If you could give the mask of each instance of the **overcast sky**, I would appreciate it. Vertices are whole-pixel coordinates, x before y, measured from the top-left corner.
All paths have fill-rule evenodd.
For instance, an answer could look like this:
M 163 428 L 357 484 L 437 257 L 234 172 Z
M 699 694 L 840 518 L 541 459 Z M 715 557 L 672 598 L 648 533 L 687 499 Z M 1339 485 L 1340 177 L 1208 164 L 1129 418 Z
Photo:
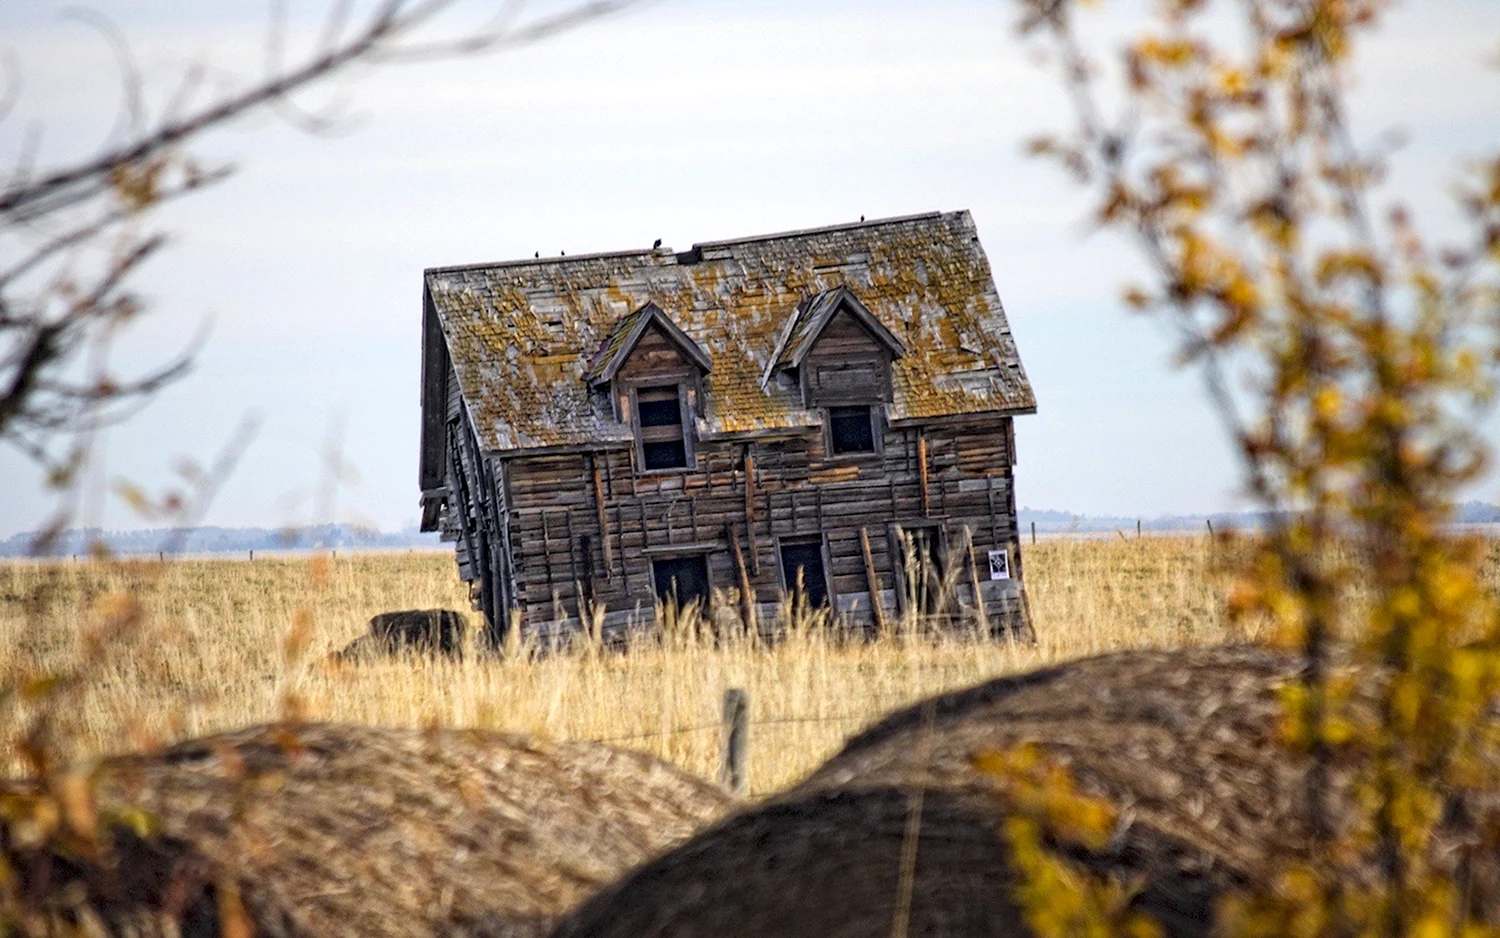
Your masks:
M 1130 257 L 1106 236 L 1089 236 L 1082 199 L 1052 166 L 1022 157 L 1021 141 L 1066 119 L 1056 86 L 1013 38 L 1009 5 L 986 1 L 767 3 L 657 0 L 534 47 L 480 59 L 368 71 L 305 97 L 308 106 L 347 97 L 356 119 L 334 138 L 309 136 L 272 117 L 255 118 L 204 140 L 195 153 L 240 167 L 230 181 L 159 215 L 174 244 L 141 277 L 153 315 L 132 337 L 127 357 L 166 356 L 207 321 L 212 329 L 192 374 L 110 438 L 100 478 L 164 487 L 179 456 L 209 459 L 248 414 L 260 417 L 260 432 L 207 518 L 211 524 L 273 525 L 324 520 L 309 499 L 330 439 L 357 470 L 338 490 L 337 518 L 399 528 L 416 520 L 420 281 L 424 266 L 647 247 L 657 238 L 681 251 L 694 242 L 929 210 L 971 209 L 1040 405 L 1037 416 L 1018 419 L 1018 504 L 1091 513 L 1196 513 L 1238 506 L 1235 471 L 1192 375 L 1172 371 L 1168 337 L 1153 323 L 1125 313 L 1117 300 Z M 1500 5 L 1490 0 L 1407 0 L 1365 52 L 1358 106 L 1363 138 L 1396 126 L 1411 134 L 1392 179 L 1434 234 L 1457 233 L 1443 196 L 1464 159 L 1500 145 L 1500 74 L 1484 67 L 1500 40 Z M 20 107 L 0 129 L 0 158 L 14 154 L 27 122 L 44 122 L 43 155 L 57 160 L 89 152 L 107 134 L 119 88 L 110 53 L 96 31 L 63 16 L 64 3 L 10 0 L 0 4 L 0 41 L 14 49 L 26 81 Z M 118 0 L 93 4 L 121 24 L 150 80 L 163 82 L 200 57 L 226 73 L 255 74 L 266 4 Z M 48 510 L 35 469 L 12 451 L 0 451 L 0 536 L 36 526 Z M 112 503 L 91 518 L 113 528 L 148 525 Z M 292 4 L 306 18 L 319 7 Z

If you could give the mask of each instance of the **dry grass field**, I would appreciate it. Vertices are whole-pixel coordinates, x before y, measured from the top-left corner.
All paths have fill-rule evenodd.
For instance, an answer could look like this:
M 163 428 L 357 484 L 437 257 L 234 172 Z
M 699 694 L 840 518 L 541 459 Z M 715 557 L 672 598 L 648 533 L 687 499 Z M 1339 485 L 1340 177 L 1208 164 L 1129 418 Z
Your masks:
M 661 756 L 701 775 L 715 772 L 720 744 L 717 723 L 723 689 L 743 686 L 751 698 L 750 781 L 752 794 L 777 790 L 800 778 L 836 750 L 845 737 L 895 707 L 990 677 L 1110 649 L 1215 643 L 1250 637 L 1227 622 L 1221 612 L 1223 585 L 1208 538 L 1150 537 L 1138 540 L 1056 540 L 1025 547 L 1026 576 L 1038 634 L 1036 646 L 927 637 L 897 637 L 875 642 L 833 642 L 815 631 L 771 646 L 703 641 L 651 642 L 624 654 L 580 651 L 529 660 L 471 656 L 464 662 L 412 659 L 353 665 L 326 662 L 327 654 L 360 634 L 377 611 L 438 606 L 468 610 L 464 589 L 448 553 L 430 553 L 150 562 L 16 562 L 0 565 L 0 686 L 40 675 L 66 675 L 88 660 L 77 687 L 51 694 L 59 726 L 76 756 L 146 746 L 283 716 L 389 725 L 498 727 L 554 739 L 607 740 Z M 138 622 L 113 634 L 101 634 L 98 623 L 132 608 L 139 603 Z M 16 752 L 7 748 L 0 759 L 14 767 Z

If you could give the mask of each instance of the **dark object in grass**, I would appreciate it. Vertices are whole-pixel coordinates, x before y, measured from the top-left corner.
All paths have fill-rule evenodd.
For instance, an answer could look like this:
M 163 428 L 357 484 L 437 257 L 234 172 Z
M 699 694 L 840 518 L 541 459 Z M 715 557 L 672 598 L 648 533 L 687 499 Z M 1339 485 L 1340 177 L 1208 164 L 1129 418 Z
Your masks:
M 446 609 L 429 609 L 381 613 L 371 618 L 368 633 L 357 638 L 333 656 L 340 660 L 349 661 L 367 660 L 379 657 L 411 653 L 462 659 L 468 620 L 461 613 Z

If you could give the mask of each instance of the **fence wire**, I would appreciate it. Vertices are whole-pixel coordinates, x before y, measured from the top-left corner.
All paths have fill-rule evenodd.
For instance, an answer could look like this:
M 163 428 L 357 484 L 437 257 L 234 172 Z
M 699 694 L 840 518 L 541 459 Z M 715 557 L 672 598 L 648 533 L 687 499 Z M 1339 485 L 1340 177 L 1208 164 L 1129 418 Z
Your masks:
M 658 730 L 629 735 L 592 739 L 587 741 L 604 744 L 670 738 L 710 730 L 721 730 L 725 727 L 722 719 L 689 726 Z M 878 718 L 880 714 L 835 714 L 819 716 L 783 716 L 757 720 L 752 719 L 747 723 L 751 727 L 797 724 L 842 723 L 869 721 Z

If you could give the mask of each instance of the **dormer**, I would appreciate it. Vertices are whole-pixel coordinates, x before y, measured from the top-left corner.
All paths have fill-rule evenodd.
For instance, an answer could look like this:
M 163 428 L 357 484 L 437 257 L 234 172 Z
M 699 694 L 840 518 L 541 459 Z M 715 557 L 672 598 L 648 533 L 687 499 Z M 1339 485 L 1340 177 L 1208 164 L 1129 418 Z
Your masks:
M 806 408 L 848 404 L 877 404 L 891 401 L 890 363 L 906 354 L 903 343 L 847 288 L 841 286 L 809 297 L 799 304 L 783 331 L 763 380 L 764 386 L 780 372 L 794 377 Z
M 711 362 L 703 350 L 654 303 L 648 303 L 615 323 L 584 374 L 592 390 L 608 394 L 616 419 L 631 426 L 636 439 L 636 470 L 647 472 L 673 471 L 691 468 L 694 463 L 694 420 L 702 411 L 702 377 L 711 371 Z
M 903 356 L 906 348 L 847 287 L 838 287 L 808 298 L 799 305 L 783 331 L 763 380 L 763 387 L 780 374 L 792 380 L 800 392 L 803 406 L 823 412 L 828 453 L 833 456 L 850 456 L 881 451 L 883 405 L 892 399 L 891 362 Z

